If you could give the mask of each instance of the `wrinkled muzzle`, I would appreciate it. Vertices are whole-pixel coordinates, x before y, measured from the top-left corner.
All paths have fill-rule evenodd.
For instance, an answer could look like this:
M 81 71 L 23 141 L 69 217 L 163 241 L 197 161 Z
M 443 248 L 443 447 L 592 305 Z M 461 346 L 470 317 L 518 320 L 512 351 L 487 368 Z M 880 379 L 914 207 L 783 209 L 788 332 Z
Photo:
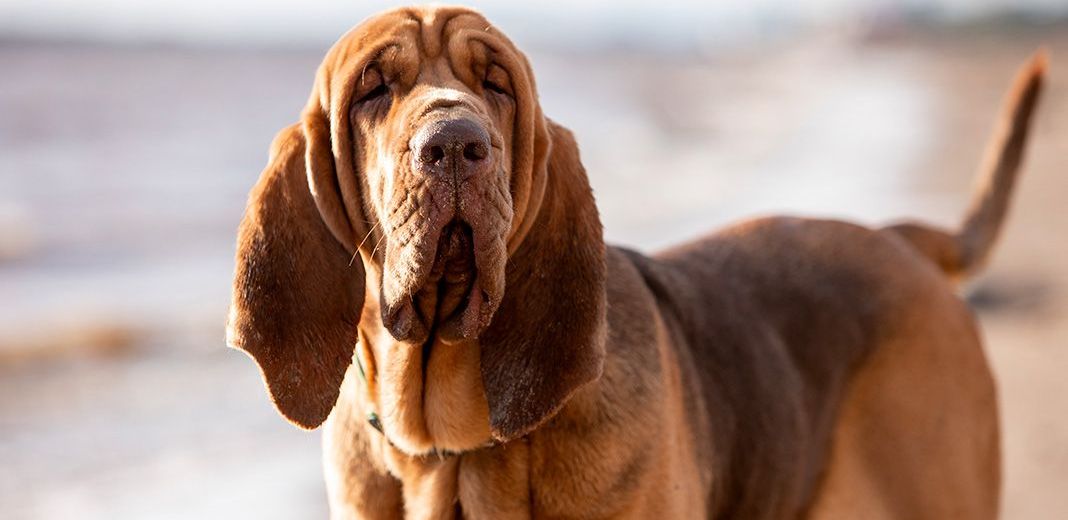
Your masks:
M 382 321 L 395 340 L 423 343 L 433 333 L 448 343 L 476 339 L 488 326 L 503 297 L 505 284 L 506 236 L 513 219 L 512 201 L 500 138 L 486 121 L 466 109 L 436 110 L 419 125 L 408 143 L 408 151 L 396 164 L 387 215 L 382 221 L 386 241 L 382 285 Z

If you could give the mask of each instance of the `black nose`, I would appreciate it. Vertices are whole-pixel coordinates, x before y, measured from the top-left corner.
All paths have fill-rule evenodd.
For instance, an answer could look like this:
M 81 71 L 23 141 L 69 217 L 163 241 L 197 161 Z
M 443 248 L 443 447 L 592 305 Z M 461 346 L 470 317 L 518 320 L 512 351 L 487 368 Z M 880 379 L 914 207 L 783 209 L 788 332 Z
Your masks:
M 413 166 L 423 173 L 440 175 L 454 174 L 462 178 L 470 177 L 488 168 L 490 151 L 490 138 L 483 125 L 469 118 L 461 118 L 436 121 L 428 124 L 418 131 L 410 143 L 413 156 Z

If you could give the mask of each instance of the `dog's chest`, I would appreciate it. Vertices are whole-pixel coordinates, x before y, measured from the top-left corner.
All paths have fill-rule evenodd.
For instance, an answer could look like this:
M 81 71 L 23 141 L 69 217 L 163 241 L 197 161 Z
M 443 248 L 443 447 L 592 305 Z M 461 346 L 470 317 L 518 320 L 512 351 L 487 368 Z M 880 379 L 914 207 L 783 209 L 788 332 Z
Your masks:
M 483 518 L 506 519 L 531 518 L 533 515 L 529 482 L 529 446 L 525 438 L 508 443 L 456 455 L 410 457 L 395 451 L 387 462 L 392 472 L 401 480 L 407 518 Z

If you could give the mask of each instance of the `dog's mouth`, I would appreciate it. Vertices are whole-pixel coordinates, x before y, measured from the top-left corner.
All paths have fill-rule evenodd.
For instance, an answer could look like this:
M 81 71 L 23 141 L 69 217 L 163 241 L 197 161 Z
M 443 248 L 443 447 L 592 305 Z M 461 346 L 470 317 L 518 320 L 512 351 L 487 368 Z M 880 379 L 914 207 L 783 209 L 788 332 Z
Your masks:
M 435 335 L 446 344 L 476 339 L 488 323 L 497 302 L 487 291 L 486 280 L 480 275 L 475 232 L 468 223 L 455 218 L 440 230 L 432 256 L 433 262 L 420 281 L 414 284 L 415 288 L 393 305 L 385 305 L 383 315 L 384 324 L 397 341 L 423 342 Z M 432 237 L 427 237 L 427 242 L 432 242 Z

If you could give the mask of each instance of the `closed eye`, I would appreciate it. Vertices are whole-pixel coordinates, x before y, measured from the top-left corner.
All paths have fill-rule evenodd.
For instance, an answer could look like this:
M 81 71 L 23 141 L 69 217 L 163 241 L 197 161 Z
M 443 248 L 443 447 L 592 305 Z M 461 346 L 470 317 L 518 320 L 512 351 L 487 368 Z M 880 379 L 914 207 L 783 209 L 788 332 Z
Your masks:
M 484 81 L 482 85 L 484 89 L 492 91 L 501 94 L 508 94 L 507 90 L 503 87 L 491 81 L 486 80 L 488 81 Z
M 375 99 L 383 96 L 389 93 L 389 89 L 386 84 L 380 82 L 380 84 L 365 94 L 357 100 L 357 103 L 364 103 Z

